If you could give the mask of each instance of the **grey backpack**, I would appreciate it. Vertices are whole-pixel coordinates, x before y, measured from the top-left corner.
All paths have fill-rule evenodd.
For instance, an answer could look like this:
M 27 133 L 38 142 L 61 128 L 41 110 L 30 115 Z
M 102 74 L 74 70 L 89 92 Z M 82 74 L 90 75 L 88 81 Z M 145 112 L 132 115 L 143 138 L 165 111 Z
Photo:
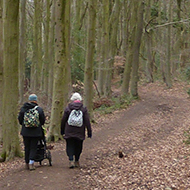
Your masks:
M 83 112 L 80 110 L 72 110 L 69 116 L 68 120 L 68 124 L 72 126 L 81 127 L 83 124 Z

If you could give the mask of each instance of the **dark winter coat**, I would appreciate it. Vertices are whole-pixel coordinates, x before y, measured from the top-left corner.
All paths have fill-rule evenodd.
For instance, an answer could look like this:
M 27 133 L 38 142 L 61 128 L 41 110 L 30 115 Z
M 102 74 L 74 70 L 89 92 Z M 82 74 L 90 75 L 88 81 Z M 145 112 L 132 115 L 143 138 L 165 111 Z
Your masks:
M 85 138 L 85 129 L 87 129 L 87 134 L 91 139 L 92 133 L 91 126 L 88 112 L 85 106 L 84 108 L 82 102 L 78 102 L 80 101 L 76 102 L 73 102 L 67 105 L 69 106 L 65 109 L 64 114 L 62 118 L 61 125 L 61 133 L 62 135 L 65 134 L 64 138 L 66 139 L 71 138 L 76 138 L 82 140 L 86 139 Z M 73 109 L 77 110 L 81 110 L 83 113 L 83 125 L 81 127 L 71 126 L 67 123 L 70 114 Z
M 32 102 L 26 102 L 21 109 L 19 114 L 18 119 L 21 126 L 22 124 L 21 134 L 22 136 L 27 137 L 41 137 L 43 136 L 43 132 L 42 125 L 44 125 L 45 121 L 45 117 L 43 109 L 41 107 L 37 107 L 37 111 L 39 112 L 39 117 L 40 123 L 39 127 L 32 127 L 34 128 L 25 127 L 23 120 L 24 122 L 24 113 L 29 109 L 33 108 L 39 104 Z

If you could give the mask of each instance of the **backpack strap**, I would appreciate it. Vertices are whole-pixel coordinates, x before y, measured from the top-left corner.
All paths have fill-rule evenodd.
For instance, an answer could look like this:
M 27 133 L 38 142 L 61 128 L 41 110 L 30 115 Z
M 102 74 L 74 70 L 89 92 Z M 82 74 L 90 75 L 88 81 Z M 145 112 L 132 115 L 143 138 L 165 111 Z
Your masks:
M 37 106 L 36 106 L 32 109 L 37 109 L 39 107 Z

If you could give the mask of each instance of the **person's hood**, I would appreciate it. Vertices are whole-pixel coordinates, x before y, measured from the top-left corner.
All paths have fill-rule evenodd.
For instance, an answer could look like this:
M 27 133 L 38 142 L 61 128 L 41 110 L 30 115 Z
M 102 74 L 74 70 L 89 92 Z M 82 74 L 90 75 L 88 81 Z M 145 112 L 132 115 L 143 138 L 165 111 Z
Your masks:
M 73 102 L 68 105 L 69 109 L 74 110 L 72 109 L 78 110 L 82 108 L 83 107 L 83 103 L 81 102 Z
M 36 104 L 38 103 L 30 102 L 26 102 L 25 104 L 24 102 L 23 108 L 26 110 L 33 108 L 38 105 Z

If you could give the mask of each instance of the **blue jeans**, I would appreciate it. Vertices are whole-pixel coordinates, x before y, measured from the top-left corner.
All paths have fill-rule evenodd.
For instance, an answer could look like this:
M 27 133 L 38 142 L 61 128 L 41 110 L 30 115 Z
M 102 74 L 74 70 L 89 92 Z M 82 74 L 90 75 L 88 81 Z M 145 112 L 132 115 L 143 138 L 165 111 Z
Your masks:
M 79 161 L 80 156 L 82 152 L 83 144 L 83 140 L 81 140 L 74 138 L 68 138 L 70 139 L 66 139 L 66 150 L 67 156 L 68 156 L 70 161 L 73 161 L 74 158 L 73 158 L 75 155 L 75 161 Z

